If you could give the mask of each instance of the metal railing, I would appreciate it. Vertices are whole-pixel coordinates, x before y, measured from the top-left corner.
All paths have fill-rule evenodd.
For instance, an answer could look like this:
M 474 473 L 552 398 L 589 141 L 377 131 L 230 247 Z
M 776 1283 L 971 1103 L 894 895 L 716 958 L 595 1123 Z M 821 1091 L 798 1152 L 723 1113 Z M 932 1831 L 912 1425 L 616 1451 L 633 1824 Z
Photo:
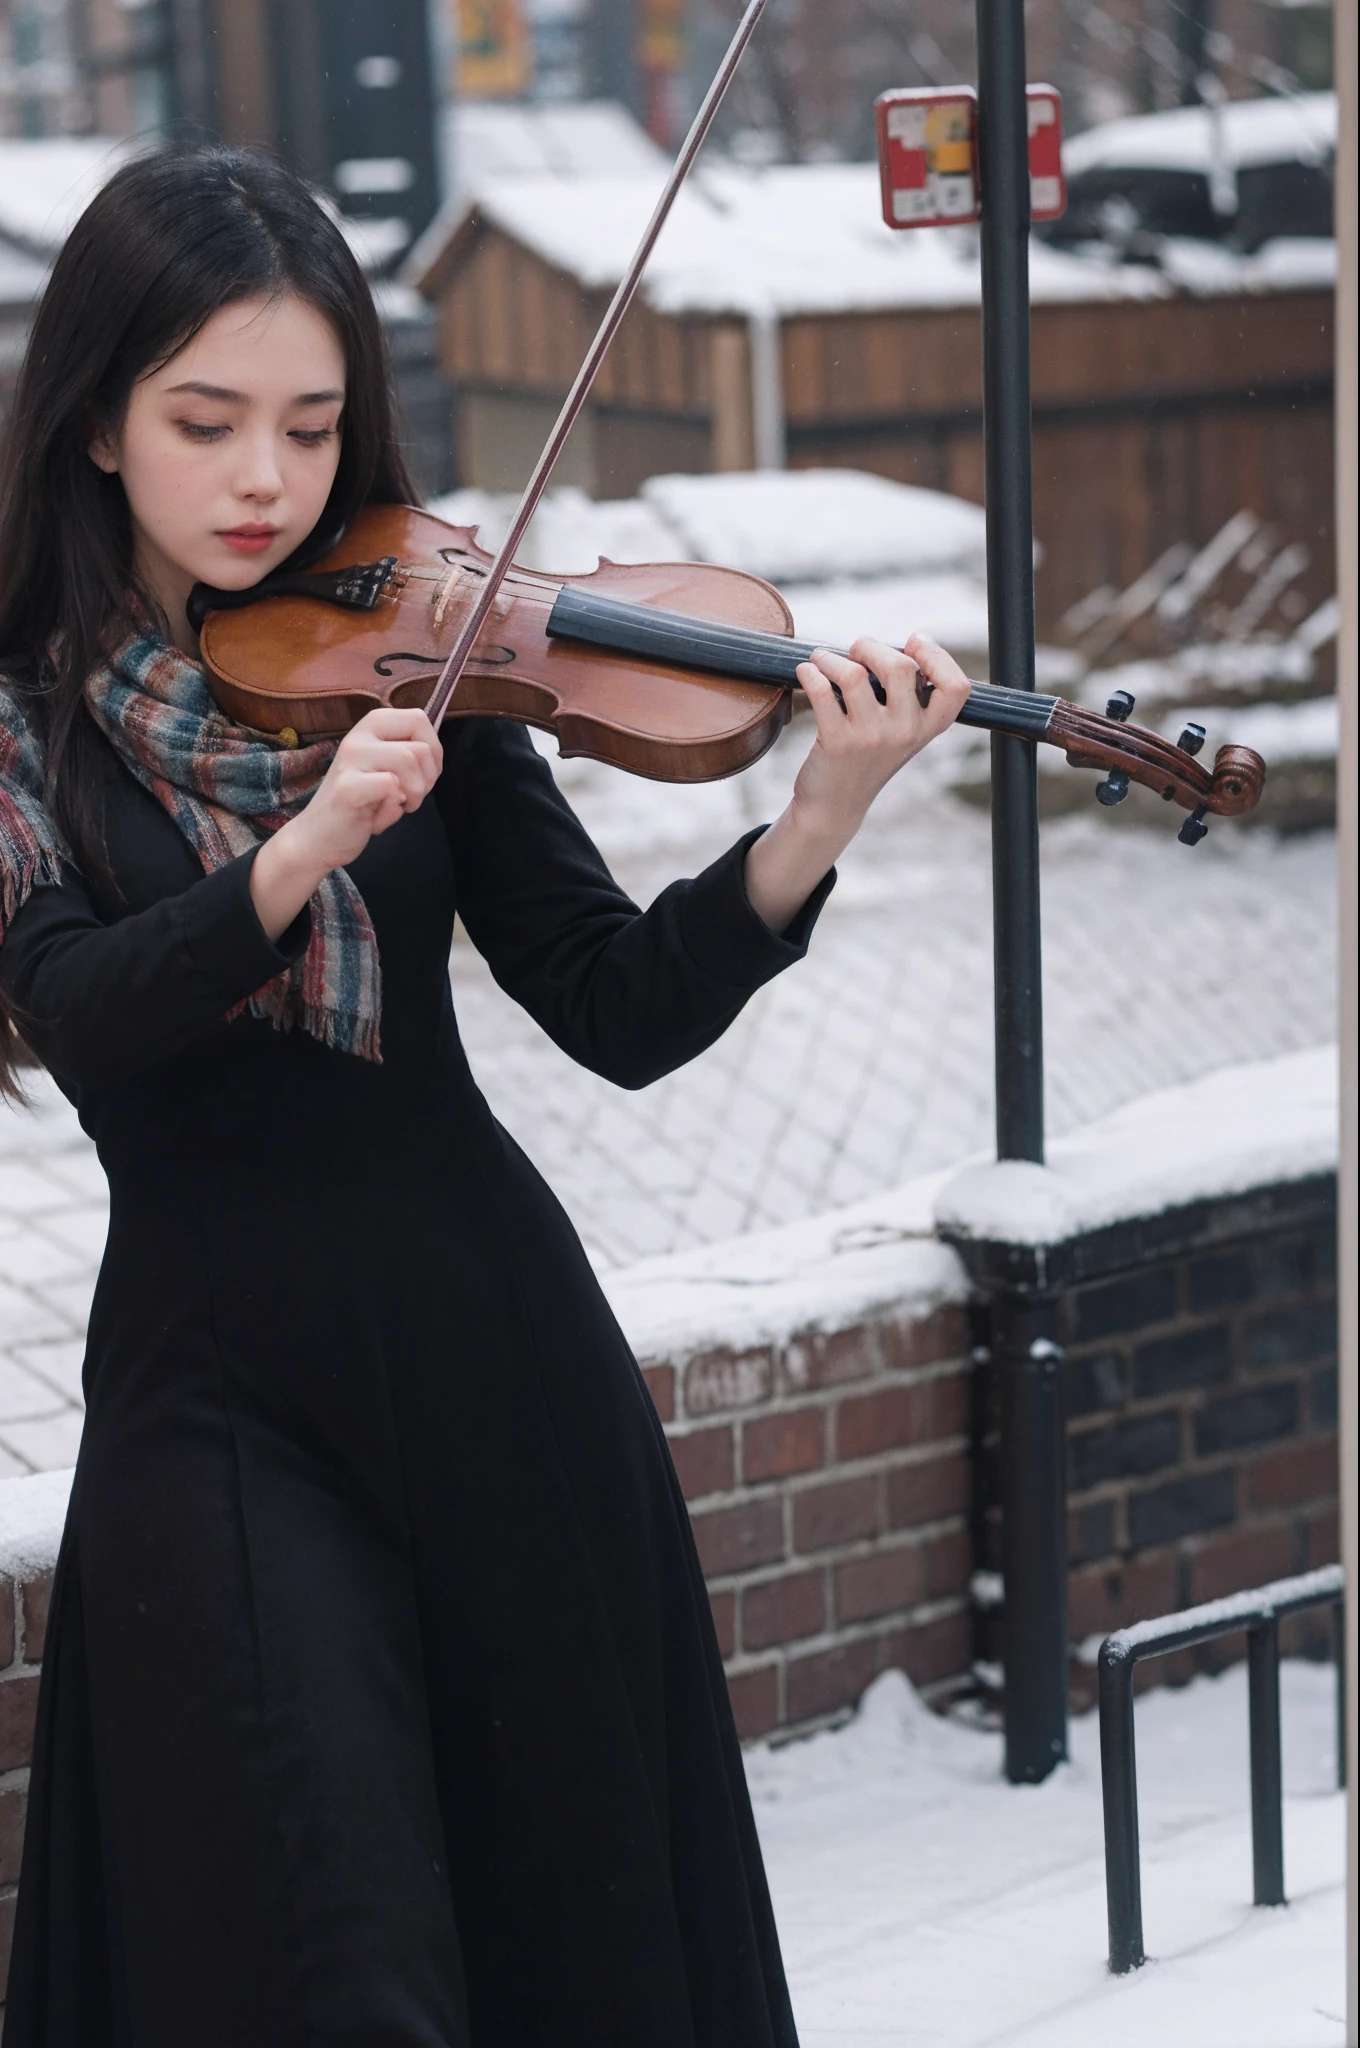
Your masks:
M 1123 1975 L 1144 1963 L 1133 1697 L 1134 1666 L 1145 1657 L 1165 1655 L 1230 1633 L 1246 1631 L 1248 1641 L 1249 1740 L 1254 1904 L 1272 1906 L 1285 1904 L 1278 1624 L 1285 1615 L 1332 1603 L 1338 1703 L 1337 1782 L 1345 1784 L 1344 1619 L 1342 1567 L 1331 1566 L 1133 1626 L 1106 1637 L 1099 1652 L 1099 1706 L 1110 1970 Z

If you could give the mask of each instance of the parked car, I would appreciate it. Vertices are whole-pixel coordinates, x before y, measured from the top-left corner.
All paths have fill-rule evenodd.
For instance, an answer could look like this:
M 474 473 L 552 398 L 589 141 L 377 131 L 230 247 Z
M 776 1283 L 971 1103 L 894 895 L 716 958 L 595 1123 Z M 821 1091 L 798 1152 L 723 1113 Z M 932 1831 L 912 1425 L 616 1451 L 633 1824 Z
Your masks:
M 1065 216 L 1040 230 L 1052 242 L 1067 247 L 1098 241 L 1112 244 L 1124 255 L 1154 261 L 1162 238 L 1189 238 L 1220 243 L 1249 254 L 1276 238 L 1325 238 L 1333 235 L 1333 183 L 1337 117 L 1334 93 L 1312 93 L 1199 106 L 1105 123 L 1071 139 L 1063 149 L 1069 201 Z

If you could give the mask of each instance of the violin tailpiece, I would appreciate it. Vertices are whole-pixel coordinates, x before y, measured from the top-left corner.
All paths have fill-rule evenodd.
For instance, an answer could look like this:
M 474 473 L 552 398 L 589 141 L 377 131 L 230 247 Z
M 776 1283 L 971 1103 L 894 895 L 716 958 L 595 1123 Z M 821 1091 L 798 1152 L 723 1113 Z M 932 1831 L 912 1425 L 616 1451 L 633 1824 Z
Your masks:
M 296 572 L 268 579 L 239 591 L 221 590 L 202 584 L 195 585 L 188 601 L 188 616 L 195 630 L 200 632 L 209 613 L 239 610 L 270 597 L 304 596 L 348 610 L 373 612 L 381 601 L 406 586 L 406 576 L 394 554 L 372 562 L 349 565 L 330 572 Z

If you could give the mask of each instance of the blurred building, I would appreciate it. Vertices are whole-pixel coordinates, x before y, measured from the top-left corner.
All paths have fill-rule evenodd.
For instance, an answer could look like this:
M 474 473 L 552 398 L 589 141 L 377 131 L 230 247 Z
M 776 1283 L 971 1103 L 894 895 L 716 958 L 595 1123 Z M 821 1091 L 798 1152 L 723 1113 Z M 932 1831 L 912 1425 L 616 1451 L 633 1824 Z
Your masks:
M 874 165 L 802 165 L 759 171 L 711 168 L 683 194 L 558 469 L 558 479 L 598 498 L 626 499 L 654 474 L 822 466 L 854 468 L 979 501 L 983 495 L 979 262 L 971 229 L 935 229 L 896 235 L 881 225 Z M 1107 243 L 1073 253 L 1036 243 L 1032 250 L 1035 526 L 1046 553 L 1037 584 L 1042 619 L 1049 624 L 1095 585 L 1125 586 L 1172 542 L 1201 547 L 1243 506 L 1309 549 L 1315 601 L 1329 591 L 1333 242 L 1318 235 L 1272 239 L 1251 253 L 1219 242 L 1163 239 L 1160 262 L 1122 260 Z M 443 367 L 455 389 L 458 480 L 496 492 L 522 485 L 657 195 L 655 175 L 594 180 L 530 177 L 492 179 L 418 245 L 408 275 L 438 309 Z M 1314 110 L 1324 144 L 1328 101 Z
M 450 485 L 449 395 L 436 363 L 429 314 L 415 295 L 385 281 L 435 215 L 443 193 L 442 108 L 447 95 L 449 51 L 424 0 L 89 0 L 0 0 L 0 410 L 22 349 L 28 317 L 46 265 L 63 240 L 73 203 L 84 203 L 117 160 L 120 145 L 171 132 L 276 148 L 334 203 L 347 237 L 373 281 L 395 357 L 413 467 L 423 490 Z
M 276 147 L 312 180 L 331 192 L 347 217 L 363 225 L 367 256 L 374 269 L 390 267 L 430 221 L 441 199 L 436 107 L 445 98 L 445 73 L 427 0 L 0 0 L 0 135 L 32 139 L 71 136 L 126 138 L 161 132 L 195 133 Z
M 363 93 L 395 89 L 371 84 L 354 94 L 344 66 L 354 35 L 378 38 L 363 55 L 397 57 L 412 88 L 411 54 L 437 100 L 452 86 L 463 99 L 546 103 L 607 98 L 625 105 L 663 146 L 675 142 L 732 30 L 740 0 L 326 0 L 323 34 L 318 0 L 0 0 L 0 134 L 138 133 L 170 117 L 243 123 L 253 135 L 290 129 L 299 150 L 324 155 L 326 85 L 367 109 Z M 1330 83 L 1330 7 L 1325 0 L 1030 0 L 1027 10 L 1030 70 L 1063 90 L 1069 133 L 1112 118 L 1207 100 L 1326 88 Z M 950 84 L 976 75 L 970 0 L 914 0 L 909 8 L 885 8 L 879 0 L 775 0 L 721 118 L 726 145 L 755 160 L 855 159 L 872 153 L 871 100 L 887 86 Z
M 45 162 L 5 168 L 10 182 L 49 178 L 63 138 L 88 138 L 102 158 L 113 140 L 177 130 L 274 145 L 331 197 L 377 289 L 398 361 L 418 473 L 425 488 L 504 481 L 527 470 L 526 450 L 565 385 L 558 362 L 569 334 L 579 353 L 634 192 L 655 179 L 728 38 L 741 0 L 0 0 L 0 138 L 26 139 Z M 658 302 L 639 308 L 567 460 L 567 475 L 606 494 L 628 493 L 651 470 L 742 467 L 771 460 L 848 462 L 955 490 L 978 448 L 973 343 L 948 340 L 949 321 L 975 340 L 974 294 L 954 264 L 943 327 L 951 425 L 899 385 L 928 383 L 922 307 L 868 308 L 844 289 L 846 255 L 865 257 L 876 207 L 866 183 L 849 215 L 795 247 L 789 261 L 811 289 L 819 268 L 829 296 L 825 313 L 776 307 L 768 319 L 705 308 L 710 336 L 640 373 L 637 340 Z M 1220 145 L 1233 100 L 1266 94 L 1285 115 L 1330 69 L 1329 8 L 1274 0 L 1029 0 L 1030 71 L 1062 87 L 1069 131 L 1157 106 L 1199 118 L 1212 143 L 1205 166 L 1084 163 L 1070 228 L 1093 232 L 1088 297 L 1101 259 L 1140 263 L 1148 296 L 1200 293 L 1208 239 L 1178 258 L 1187 205 L 1210 217 L 1226 257 L 1316 228 L 1329 171 L 1319 158 L 1286 191 L 1272 162 L 1230 160 Z M 888 85 L 949 83 L 975 75 L 969 0 L 916 0 L 910 9 L 885 9 L 879 0 L 776 0 L 734 84 L 714 155 L 737 167 L 791 163 L 866 180 L 873 95 Z M 908 372 L 862 374 L 833 352 L 823 383 L 839 378 L 863 419 L 835 425 L 799 366 L 843 314 L 884 359 L 910 346 Z M 0 211 L 0 359 L 20 347 L 34 264 L 51 253 L 42 236 L 8 230 Z M 549 282 L 513 314 L 527 324 L 509 349 L 554 359 L 552 375 L 497 366 L 505 305 L 476 302 L 502 247 L 516 276 L 540 269 Z M 583 258 L 514 254 L 525 237 L 491 204 L 464 226 L 467 202 L 522 177 L 514 221 L 541 202 L 545 222 L 569 218 Z M 445 323 L 441 371 L 429 310 L 395 275 L 420 243 L 419 272 Z M 1286 346 L 1277 378 L 1318 389 Z M 675 307 L 659 310 L 658 336 L 690 332 Z M 728 231 L 709 205 L 699 238 L 721 244 Z M 1211 402 L 1222 423 L 1238 416 L 1220 392 Z M 1233 282 L 1208 280 L 1209 296 L 1232 297 Z M 898 237 L 897 272 L 907 266 L 909 237 Z M 1188 390 L 1179 369 L 1156 388 Z M 711 196 L 728 170 L 703 172 Z M 1264 213 L 1248 192 L 1271 184 Z M 1232 180 L 1238 211 L 1219 205 Z M 1136 376 L 1116 409 L 1135 405 Z

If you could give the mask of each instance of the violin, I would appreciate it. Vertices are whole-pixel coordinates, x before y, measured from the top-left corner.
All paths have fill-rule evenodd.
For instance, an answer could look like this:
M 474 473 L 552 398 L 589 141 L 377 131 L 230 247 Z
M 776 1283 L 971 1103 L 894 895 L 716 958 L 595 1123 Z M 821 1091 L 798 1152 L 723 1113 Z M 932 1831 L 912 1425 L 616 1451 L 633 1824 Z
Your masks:
M 296 746 L 303 739 L 340 735 L 376 706 L 425 707 L 436 717 L 505 716 L 553 733 L 564 756 L 587 756 L 662 782 L 702 782 L 733 775 L 763 756 L 789 718 L 797 667 L 818 644 L 796 639 L 788 603 L 771 584 L 749 573 L 712 564 L 601 564 L 591 573 L 556 577 L 492 557 L 469 527 L 456 527 L 413 507 L 371 505 L 315 563 L 238 593 L 198 590 L 191 608 L 213 694 L 232 720 Z M 1189 845 L 1206 835 L 1205 815 L 1242 815 L 1258 802 L 1266 772 L 1261 756 L 1241 746 L 1220 747 L 1211 770 L 1197 760 L 1205 730 L 1189 723 L 1175 743 L 1128 722 L 1133 697 L 1116 691 L 1103 714 L 1036 691 L 974 682 L 958 722 L 1062 748 L 1070 765 L 1105 772 L 1095 794 L 1106 806 L 1119 803 L 1135 781 L 1189 811 L 1178 836 Z M 438 705 L 441 682 L 473 619 L 478 627 Z
M 590 574 L 557 577 L 526 570 L 514 558 L 547 482 L 638 288 L 648 259 L 768 1 L 749 0 L 493 559 L 474 534 L 412 507 L 370 505 L 319 555 L 240 593 L 195 589 L 188 606 L 212 687 L 228 717 L 284 741 L 341 734 L 375 706 L 423 707 L 437 727 L 445 717 L 506 716 L 553 732 L 564 755 L 587 755 L 658 780 L 696 783 L 735 774 L 765 754 L 788 719 L 797 668 L 815 649 L 795 638 L 789 607 L 774 587 L 752 574 L 706 564 L 600 565 Z M 1209 771 L 1197 761 L 1204 728 L 1188 724 L 1176 744 L 1127 723 L 1133 698 L 1116 691 L 1103 716 L 1051 696 L 990 683 L 972 685 L 959 722 L 1063 748 L 1070 764 L 1106 771 L 1096 795 L 1105 804 L 1119 803 L 1135 780 L 1190 811 L 1178 837 L 1191 845 L 1204 836 L 1207 813 L 1241 814 L 1258 802 L 1266 769 L 1258 754 L 1224 746 Z M 918 678 L 922 703 L 933 686 Z

